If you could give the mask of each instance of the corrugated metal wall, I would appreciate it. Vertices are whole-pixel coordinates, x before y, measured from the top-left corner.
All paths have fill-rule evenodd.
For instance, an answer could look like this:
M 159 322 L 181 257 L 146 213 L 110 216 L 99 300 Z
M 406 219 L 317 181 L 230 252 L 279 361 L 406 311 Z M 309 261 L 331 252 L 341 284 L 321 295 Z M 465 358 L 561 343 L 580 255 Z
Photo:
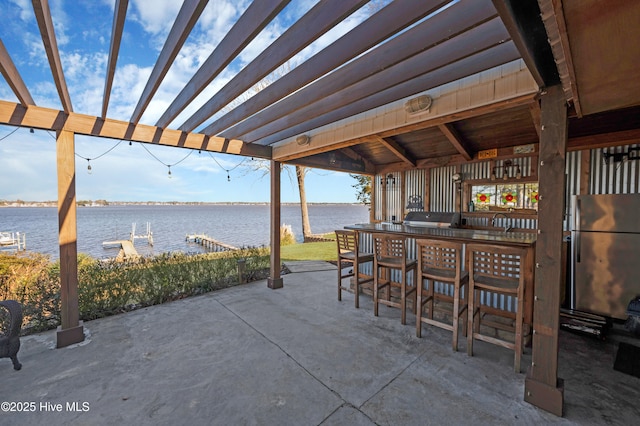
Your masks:
M 612 158 L 606 159 L 605 153 L 611 154 L 616 153 L 621 154 L 629 152 L 629 148 L 638 149 L 640 145 L 635 144 L 609 148 L 592 150 L 591 152 L 590 189 L 589 193 L 594 194 L 619 194 L 640 193 L 639 187 L 640 185 L 639 160 L 630 160 L 628 155 L 622 162 L 614 162 Z M 630 156 L 640 157 L 640 152 L 634 151 Z
M 426 211 L 451 212 L 455 211 L 455 195 L 456 187 L 452 178 L 456 172 L 456 168 L 452 165 L 447 167 L 433 168 L 429 170 L 430 174 L 430 203 Z

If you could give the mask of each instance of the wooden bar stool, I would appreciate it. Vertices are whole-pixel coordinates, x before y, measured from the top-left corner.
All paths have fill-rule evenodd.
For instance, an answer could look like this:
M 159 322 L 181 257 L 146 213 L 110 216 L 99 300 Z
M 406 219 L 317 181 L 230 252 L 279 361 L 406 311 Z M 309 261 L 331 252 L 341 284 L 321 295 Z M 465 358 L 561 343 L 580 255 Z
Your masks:
M 406 325 L 406 310 L 407 296 L 412 293 L 414 297 L 413 309 L 416 313 L 416 288 L 415 284 L 411 289 L 407 284 L 407 275 L 410 271 L 414 271 L 414 282 L 417 282 L 416 277 L 416 260 L 411 260 L 406 257 L 406 237 L 396 235 L 381 233 L 372 233 L 374 244 L 374 283 L 373 287 L 374 301 L 374 315 L 378 317 L 378 304 L 380 303 L 393 307 L 397 307 L 401 309 L 401 323 Z M 391 292 L 394 287 L 400 289 L 400 303 L 391 300 Z M 391 270 L 398 270 L 401 275 L 400 282 L 393 282 L 391 275 Z M 386 300 L 379 297 L 381 289 L 387 288 L 386 295 Z M 380 280 L 380 269 L 385 272 L 385 278 Z
M 468 273 L 462 270 L 462 255 L 463 247 L 462 243 L 425 239 L 418 239 L 416 242 L 418 254 L 417 306 L 416 323 L 416 336 L 421 338 L 422 322 L 452 331 L 452 347 L 453 351 L 458 351 L 458 338 L 459 320 L 462 315 L 462 322 L 463 330 L 466 336 L 467 326 L 464 315 L 467 309 L 468 295 Z M 452 323 L 448 323 L 434 319 L 435 300 L 451 302 L 453 308 L 445 310 L 452 316 Z M 453 288 L 453 296 L 435 290 L 435 281 L 450 284 Z M 428 316 L 423 316 L 424 304 L 427 304 Z M 425 280 L 427 285 L 426 290 L 423 285 Z
M 373 277 L 367 277 L 362 274 L 359 269 L 360 265 L 369 262 L 373 262 L 373 253 L 361 253 L 359 249 L 358 235 L 355 231 L 337 230 L 335 232 L 336 236 L 338 261 L 338 300 L 341 301 L 342 297 L 342 290 L 350 290 L 350 288 L 342 285 L 343 278 L 354 277 L 355 308 L 359 308 L 359 300 L 360 286 L 373 282 Z M 353 269 L 349 272 L 343 275 L 342 262 L 351 263 Z
M 473 356 L 473 339 L 480 340 L 514 350 L 514 371 L 520 373 L 520 364 L 523 347 L 523 319 L 524 305 L 526 248 L 501 246 L 485 244 L 467 244 L 467 252 L 469 279 L 469 286 L 467 350 L 469 355 Z M 481 302 L 481 294 L 484 290 L 486 299 L 491 294 L 515 297 L 517 301 L 516 313 Z M 489 336 L 480 332 L 481 324 L 514 333 L 514 342 L 509 341 L 496 336 Z M 490 321 L 490 316 L 485 319 L 485 315 L 505 317 L 511 319 L 514 324 L 506 324 L 495 321 Z

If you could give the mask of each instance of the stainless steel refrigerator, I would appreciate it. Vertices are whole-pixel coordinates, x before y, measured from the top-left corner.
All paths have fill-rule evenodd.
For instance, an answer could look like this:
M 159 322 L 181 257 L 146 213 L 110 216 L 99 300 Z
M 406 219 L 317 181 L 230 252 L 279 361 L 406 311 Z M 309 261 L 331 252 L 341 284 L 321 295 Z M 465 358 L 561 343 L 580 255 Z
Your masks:
M 640 194 L 578 195 L 574 200 L 574 226 L 572 232 L 572 243 L 574 279 L 572 297 L 572 309 L 622 320 L 627 319 L 626 310 L 630 301 L 640 294 Z

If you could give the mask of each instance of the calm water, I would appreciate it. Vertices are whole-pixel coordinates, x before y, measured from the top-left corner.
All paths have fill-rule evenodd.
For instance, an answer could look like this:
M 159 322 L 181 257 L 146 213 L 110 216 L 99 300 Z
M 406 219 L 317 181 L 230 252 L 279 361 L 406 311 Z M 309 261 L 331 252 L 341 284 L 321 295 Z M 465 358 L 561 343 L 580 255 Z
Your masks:
M 151 248 L 144 239 L 137 239 L 135 245 L 139 253 L 145 256 L 177 251 L 188 253 L 198 253 L 206 251 L 201 246 L 184 241 L 187 234 L 206 234 L 217 240 L 237 247 L 269 245 L 269 205 L 198 205 L 194 206 L 172 205 L 151 206 L 138 205 L 130 206 L 82 207 L 77 210 L 78 251 L 99 258 L 113 257 L 119 252 L 117 248 L 106 249 L 102 247 L 102 241 L 127 240 L 135 222 L 137 235 L 146 234 L 146 223 L 150 221 L 154 244 Z M 37 207 L 27 207 L 15 208 L 0 208 L 0 231 L 26 233 L 27 250 L 48 254 L 54 259 L 59 258 L 57 208 Z M 368 222 L 368 207 L 361 205 L 339 205 L 309 205 L 309 211 L 312 233 L 317 234 L 330 232 L 350 224 Z M 282 206 L 281 223 L 291 225 L 298 241 L 302 240 L 300 209 L 298 205 Z

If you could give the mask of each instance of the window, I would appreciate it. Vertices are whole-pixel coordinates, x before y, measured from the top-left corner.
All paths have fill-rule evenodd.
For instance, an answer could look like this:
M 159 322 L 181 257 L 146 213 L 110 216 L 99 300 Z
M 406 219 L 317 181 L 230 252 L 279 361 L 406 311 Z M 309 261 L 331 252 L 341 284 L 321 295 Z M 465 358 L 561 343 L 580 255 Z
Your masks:
M 488 211 L 520 209 L 538 210 L 538 182 L 525 183 L 483 184 L 471 186 L 471 200 L 474 204 L 474 211 Z

